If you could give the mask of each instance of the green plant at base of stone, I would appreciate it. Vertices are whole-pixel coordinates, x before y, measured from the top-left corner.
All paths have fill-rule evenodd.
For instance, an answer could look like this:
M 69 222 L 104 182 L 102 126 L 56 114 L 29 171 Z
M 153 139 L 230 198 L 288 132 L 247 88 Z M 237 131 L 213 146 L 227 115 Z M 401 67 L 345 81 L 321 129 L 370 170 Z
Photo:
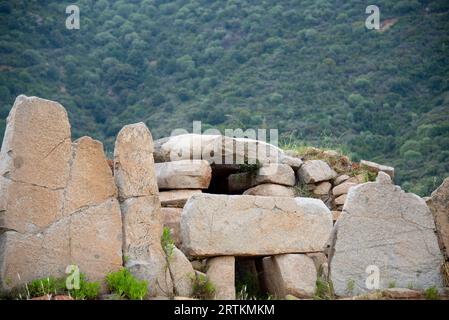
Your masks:
M 146 297 L 148 290 L 148 285 L 147 281 L 142 281 L 137 279 L 132 275 L 128 269 L 124 268 L 116 272 L 111 272 L 106 276 L 106 280 L 108 287 L 111 292 L 116 294 L 121 297 L 125 297 L 132 300 L 142 300 Z
M 236 278 L 236 283 L 235 288 L 236 286 L 237 297 L 241 292 L 241 297 L 236 299 L 241 300 L 248 300 L 248 298 L 254 300 L 261 297 L 260 289 L 258 285 L 257 279 L 257 275 L 250 272 L 245 272 L 244 274 Z
M 294 192 L 296 197 L 313 197 L 313 193 L 311 192 L 306 184 L 300 183 L 294 186 Z
M 438 290 L 435 286 L 433 286 L 425 290 L 425 296 L 426 300 L 439 300 L 440 298 Z
M 256 163 L 254 164 L 250 164 L 246 163 L 248 162 L 246 159 L 244 164 L 240 164 L 239 167 L 239 171 L 241 172 L 245 172 L 254 173 L 262 167 L 262 166 L 258 159 L 256 159 Z
M 348 280 L 346 285 L 346 289 L 345 291 L 346 295 L 351 296 L 353 295 L 355 286 L 355 281 L 351 279 L 352 280 Z
M 169 228 L 168 227 L 164 227 L 163 229 L 163 233 L 161 237 L 161 244 L 163 249 L 165 253 L 168 258 L 172 256 L 173 252 L 175 246 L 173 238 L 171 236 L 171 232 Z
M 66 278 L 60 278 L 50 277 L 32 280 L 31 282 L 27 283 L 17 296 L 21 299 L 30 299 L 35 297 L 39 297 L 47 295 L 51 296 L 60 295 L 69 295 L 77 300 L 91 299 L 95 299 L 98 297 L 100 290 L 100 284 L 97 282 L 90 282 L 86 280 L 85 274 L 80 274 L 79 289 L 74 289 L 68 290 L 66 287 Z
M 192 275 L 193 279 L 193 297 L 199 299 L 212 299 L 214 295 L 215 291 L 215 287 L 211 281 L 204 275 L 202 274 Z
M 91 300 L 95 299 L 99 296 L 100 290 L 100 283 L 96 282 L 89 282 L 86 280 L 86 276 L 84 274 L 80 274 L 80 278 L 79 289 L 76 289 L 68 290 L 68 292 L 74 299 L 79 300 L 83 300 L 87 299 Z
M 48 278 L 35 279 L 25 285 L 23 292 L 24 296 L 20 292 L 19 297 L 30 299 L 31 298 L 38 297 L 46 295 L 53 295 L 64 294 L 65 284 L 63 279 L 57 279 L 53 277 L 46 277 Z
M 269 294 L 262 295 L 260 292 L 255 295 L 249 293 L 246 285 L 242 285 L 240 288 L 240 290 L 237 290 L 236 299 L 237 300 L 273 300 L 273 296 Z
M 330 300 L 334 299 L 332 284 L 331 282 L 319 277 L 316 282 L 316 287 L 314 297 L 315 300 Z
M 170 267 L 170 261 L 173 255 L 174 247 L 175 249 L 175 244 L 173 239 L 171 235 L 171 231 L 168 227 L 164 227 L 163 229 L 163 233 L 161 237 L 161 245 L 165 253 L 165 261 L 166 259 L 165 271 L 164 273 L 166 278 L 165 279 L 165 287 L 169 287 L 167 279 L 167 270 L 170 277 L 172 283 L 175 281 L 174 276 L 172 271 Z M 170 299 L 173 299 L 177 294 L 176 290 L 176 286 L 172 286 L 172 292 L 165 292 L 166 295 L 170 297 Z

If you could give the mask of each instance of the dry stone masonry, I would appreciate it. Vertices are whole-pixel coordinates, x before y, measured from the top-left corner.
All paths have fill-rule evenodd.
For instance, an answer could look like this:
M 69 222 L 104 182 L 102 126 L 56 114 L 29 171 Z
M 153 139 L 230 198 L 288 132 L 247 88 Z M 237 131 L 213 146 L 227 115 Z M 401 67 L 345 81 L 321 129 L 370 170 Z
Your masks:
M 246 294 L 237 290 L 236 284 L 243 279 L 253 278 L 252 288 L 280 299 L 311 299 L 316 293 L 317 280 L 331 283 L 337 297 L 370 294 L 378 296 L 377 289 L 367 286 L 367 279 L 378 269 L 379 289 L 388 288 L 392 283 L 399 288 L 384 290 L 384 296 L 393 299 L 422 297 L 422 292 L 403 288 L 425 289 L 449 284 L 449 177 L 426 201 L 415 195 L 404 192 L 392 183 L 394 168 L 367 161 L 354 163 L 337 151 L 308 148 L 302 155 L 292 151 L 285 151 L 265 141 L 216 135 L 183 134 L 153 141 L 151 133 L 144 123 L 125 125 L 117 135 L 113 160 L 106 160 L 101 142 L 85 137 L 72 142 L 67 112 L 59 103 L 34 97 L 18 96 L 10 113 L 0 154 L 0 291 L 8 291 L 36 278 L 64 276 L 67 265 L 76 264 L 89 280 L 103 282 L 107 273 L 126 267 L 138 278 L 148 282 L 149 297 L 184 299 L 196 296 L 194 281 L 207 279 L 214 287 L 213 299 L 237 299 Z M 175 245 L 171 250 L 163 250 L 161 240 L 164 226 L 169 229 Z

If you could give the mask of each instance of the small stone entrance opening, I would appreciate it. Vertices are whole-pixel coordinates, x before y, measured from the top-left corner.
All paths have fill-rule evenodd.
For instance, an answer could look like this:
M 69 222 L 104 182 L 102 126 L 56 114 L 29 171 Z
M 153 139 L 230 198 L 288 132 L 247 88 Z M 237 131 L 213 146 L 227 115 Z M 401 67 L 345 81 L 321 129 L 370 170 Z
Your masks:
M 263 257 L 235 257 L 235 281 L 236 295 L 237 299 L 245 299 L 243 300 L 252 299 L 267 299 L 270 295 L 267 290 L 263 277 L 262 261 Z
M 258 169 L 262 166 L 259 164 L 244 164 L 238 165 L 234 164 L 228 165 L 221 165 L 211 164 L 212 174 L 211 181 L 208 189 L 204 190 L 205 193 L 217 194 L 240 195 L 246 190 L 253 186 L 252 182 Z M 230 185 L 229 183 L 231 175 L 234 175 Z
M 228 185 L 228 179 L 230 175 L 241 172 L 240 166 L 236 165 L 219 165 L 211 164 L 212 172 L 212 176 L 210 184 L 208 189 L 203 191 L 206 193 L 217 194 L 240 194 L 238 193 L 230 193 Z

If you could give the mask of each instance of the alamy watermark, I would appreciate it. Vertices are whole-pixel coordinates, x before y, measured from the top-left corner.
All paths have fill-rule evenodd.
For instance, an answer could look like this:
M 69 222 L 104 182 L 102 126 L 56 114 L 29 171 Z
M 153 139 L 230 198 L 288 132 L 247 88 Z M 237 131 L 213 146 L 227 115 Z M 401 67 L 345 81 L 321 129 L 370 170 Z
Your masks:
M 72 30 L 74 29 L 79 30 L 80 28 L 80 10 L 78 6 L 76 5 L 70 5 L 66 7 L 66 14 L 70 15 L 66 18 L 65 25 L 67 29 Z
M 380 27 L 380 10 L 378 6 L 374 5 L 370 5 L 366 7 L 365 13 L 370 15 L 366 18 L 365 23 L 366 28 L 370 30 L 374 29 L 379 31 Z
M 68 275 L 66 279 L 66 288 L 69 290 L 79 290 L 80 288 L 80 271 L 78 266 L 76 265 L 70 265 L 66 267 L 65 273 L 68 274 Z

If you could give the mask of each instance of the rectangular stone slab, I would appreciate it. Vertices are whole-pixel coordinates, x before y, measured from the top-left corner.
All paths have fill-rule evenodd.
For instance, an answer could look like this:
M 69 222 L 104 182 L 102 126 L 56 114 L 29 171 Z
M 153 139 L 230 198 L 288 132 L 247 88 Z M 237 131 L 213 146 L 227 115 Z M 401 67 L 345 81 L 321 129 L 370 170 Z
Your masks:
M 181 218 L 181 233 L 184 252 L 191 256 L 222 256 L 226 255 L 239 256 L 256 256 L 289 253 L 301 253 L 322 251 L 330 235 L 332 227 L 332 214 L 321 200 L 308 198 L 267 197 L 259 196 L 198 194 L 191 197 L 185 205 Z

